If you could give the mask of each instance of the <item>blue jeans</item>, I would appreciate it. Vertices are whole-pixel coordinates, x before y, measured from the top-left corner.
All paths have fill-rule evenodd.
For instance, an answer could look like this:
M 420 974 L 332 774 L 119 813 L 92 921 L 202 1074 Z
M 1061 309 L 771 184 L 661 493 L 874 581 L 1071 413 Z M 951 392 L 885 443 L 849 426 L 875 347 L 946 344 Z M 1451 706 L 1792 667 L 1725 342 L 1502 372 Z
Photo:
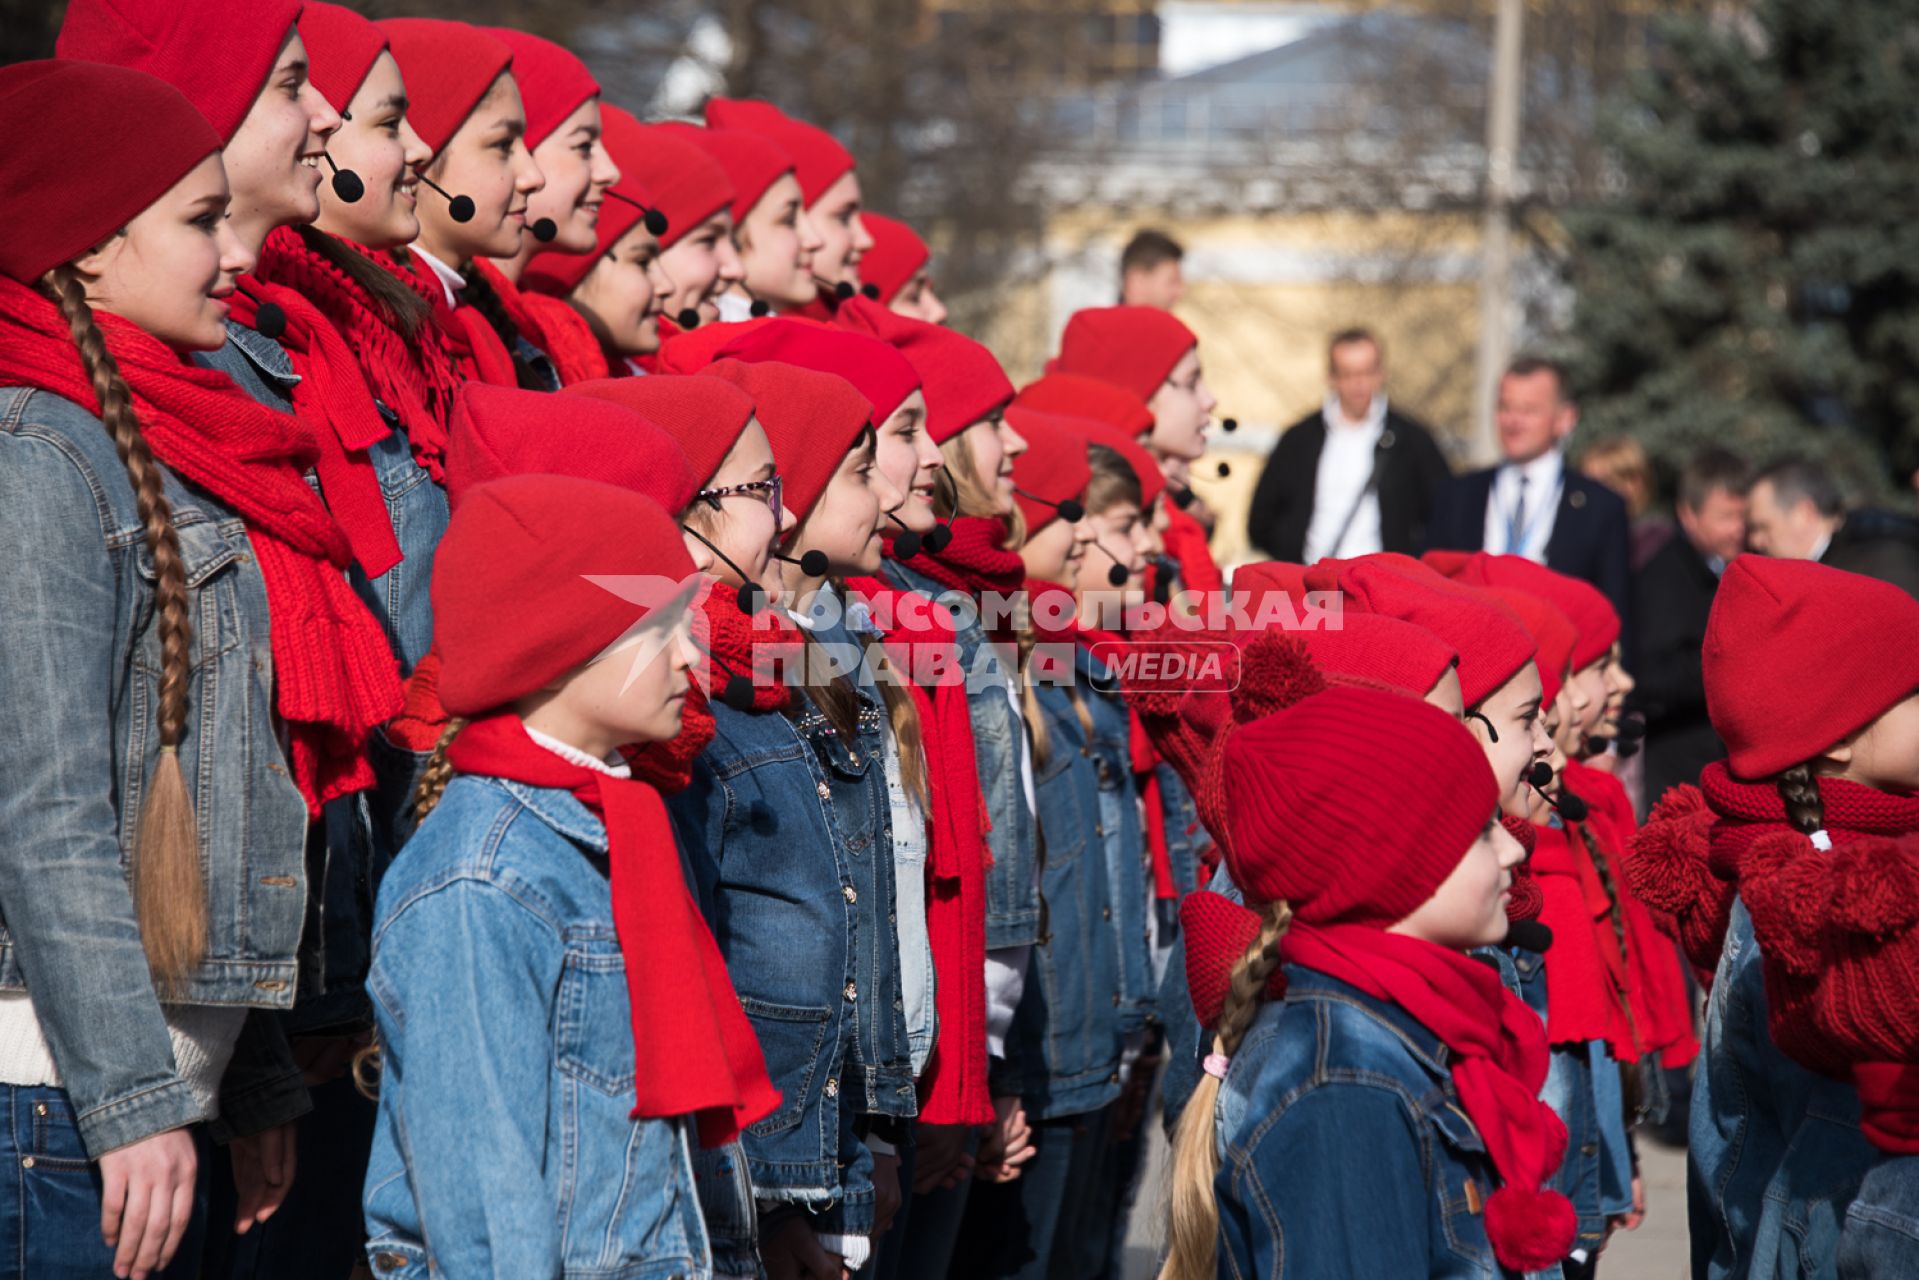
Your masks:
M 956 1186 L 913 1195 L 910 1218 L 911 1228 L 901 1243 L 900 1276 L 940 1280 L 945 1277 L 956 1252 L 974 1179 L 969 1176 L 960 1180 Z M 966 1149 L 969 1155 L 977 1151 L 977 1136 L 968 1138 Z
M 114 1251 L 105 1245 L 101 1232 L 101 1178 L 85 1152 L 67 1093 L 58 1088 L 0 1085 L 0 1102 L 7 1123 L 0 1135 L 0 1165 L 15 1171 L 0 1194 L 0 1280 L 99 1280 L 112 1274 Z M 209 1143 L 198 1139 L 200 1179 L 192 1219 L 170 1266 L 158 1274 L 166 1280 L 189 1280 L 199 1274 L 206 1219 Z

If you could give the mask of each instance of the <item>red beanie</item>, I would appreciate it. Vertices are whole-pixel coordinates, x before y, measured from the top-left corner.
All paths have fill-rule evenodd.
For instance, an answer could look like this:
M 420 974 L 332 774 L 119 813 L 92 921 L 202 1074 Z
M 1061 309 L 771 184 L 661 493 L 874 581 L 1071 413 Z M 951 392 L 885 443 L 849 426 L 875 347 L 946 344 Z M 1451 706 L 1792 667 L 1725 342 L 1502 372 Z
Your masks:
M 734 188 L 725 168 L 689 137 L 687 127 L 641 123 L 617 107 L 603 106 L 608 148 L 626 180 L 638 184 L 668 221 L 668 230 L 659 238 L 662 248 L 668 248 L 716 214 L 732 207 Z M 617 140 L 612 121 L 617 117 L 623 122 Z
M 643 494 L 675 517 L 687 507 L 699 483 L 678 441 L 630 408 L 596 399 L 568 398 L 469 381 L 460 392 L 463 412 L 457 419 L 445 456 L 446 487 L 450 503 L 457 507 L 478 486 L 514 474 L 549 474 L 592 479 Z
M 559 679 L 601 654 L 650 612 L 684 594 L 697 576 L 677 524 L 657 503 L 630 490 L 576 477 L 535 474 L 507 477 L 473 489 L 456 513 L 436 550 L 431 593 L 436 648 L 443 659 L 437 688 L 444 708 L 452 716 L 473 716 L 500 708 Z
M 874 337 L 780 317 L 766 326 L 742 334 L 716 352 L 715 360 L 733 359 L 749 363 L 773 361 L 835 375 L 850 383 L 870 402 L 873 425 L 882 425 L 921 384 L 913 365 L 894 348 Z
M 874 244 L 861 258 L 859 268 L 862 284 L 876 290 L 876 301 L 885 306 L 890 305 L 901 291 L 930 260 L 930 249 L 922 238 L 907 224 L 896 219 L 871 212 L 862 212 L 861 218 Z
M 1525 591 L 1506 587 L 1482 588 L 1496 598 L 1524 624 L 1535 645 L 1534 659 L 1542 682 L 1542 707 L 1549 707 L 1564 684 L 1568 674 L 1577 633 L 1565 614 L 1544 598 Z
M 668 123 L 659 127 L 682 137 L 698 146 L 724 169 L 733 190 L 731 209 L 735 224 L 739 224 L 779 178 L 794 171 L 794 161 L 781 148 L 754 134 L 731 130 L 703 128 L 681 123 Z
M 513 75 L 521 93 L 526 119 L 525 143 L 529 151 L 539 146 L 581 105 L 601 93 L 600 85 L 581 59 L 557 43 L 510 28 L 491 27 L 482 29 L 502 41 L 511 51 Z
M 706 102 L 705 122 L 714 129 L 739 131 L 757 135 L 778 146 L 792 161 L 806 207 L 810 207 L 843 175 L 855 168 L 852 155 L 826 130 L 792 118 L 770 103 L 755 100 L 714 98 Z
M 522 277 L 522 287 L 555 297 L 564 297 L 572 292 L 600 261 L 644 216 L 644 207 L 652 207 L 655 197 L 629 164 L 644 154 L 647 145 L 640 136 L 646 127 L 618 106 L 602 105 L 603 142 L 621 177 L 602 204 L 596 224 L 595 249 L 582 253 L 543 250 L 528 261 Z M 516 79 L 521 61 L 516 53 Z
M 0 206 L 9 210 L 9 227 L 0 240 L 0 273 L 25 285 L 92 249 L 153 203 L 223 143 L 213 127 L 175 86 L 138 70 L 55 58 L 0 66 L 0 137 L 6 138 L 7 156 L 0 168 Z
M 1155 307 L 1121 305 L 1081 310 L 1071 317 L 1062 336 L 1060 354 L 1046 365 L 1046 372 L 1078 374 L 1123 387 L 1145 401 L 1150 401 L 1184 355 L 1198 344 L 1195 334 L 1171 313 Z
M 1019 391 L 1016 403 L 1044 412 L 1069 414 L 1103 421 L 1133 436 L 1143 436 L 1151 431 L 1155 422 L 1154 415 L 1145 402 L 1132 392 L 1108 382 L 1085 376 L 1063 373 L 1049 373 Z
M 941 444 L 1008 403 L 1013 397 L 1013 387 L 996 358 L 985 346 L 955 331 L 892 313 L 883 304 L 857 296 L 840 304 L 834 322 L 847 331 L 868 335 L 892 346 L 909 362 L 918 375 L 928 408 L 927 428 L 934 443 Z
M 344 112 L 370 72 L 375 61 L 388 46 L 388 36 L 378 25 L 351 9 L 321 0 L 307 0 L 297 24 L 309 58 L 309 77 L 315 88 L 336 111 Z
M 1423 698 L 1459 660 L 1455 648 L 1424 628 L 1382 614 L 1343 610 L 1338 628 L 1321 626 L 1287 632 L 1301 642 L 1315 665 L 1333 682 L 1382 684 Z M 1233 597 L 1257 626 L 1262 609 L 1273 608 L 1280 619 L 1298 611 L 1307 590 L 1304 565 L 1270 561 L 1240 566 L 1232 578 Z M 1276 595 L 1286 597 L 1291 606 L 1281 608 L 1271 602 Z
M 1429 571 L 1423 580 L 1408 570 L 1370 557 L 1346 562 L 1323 562 L 1308 569 L 1306 579 L 1309 589 L 1344 591 L 1344 609 L 1381 613 L 1425 628 L 1453 647 L 1459 656 L 1459 673 L 1465 705 L 1471 709 L 1511 679 L 1534 658 L 1535 644 L 1525 626 L 1501 603 L 1481 591 L 1450 582 Z
M 1249 612 L 1255 611 L 1268 596 L 1278 594 L 1288 596 L 1296 602 L 1307 591 L 1305 566 L 1283 561 L 1259 561 L 1240 566 L 1233 571 L 1231 587 L 1235 599 L 1244 601 Z
M 705 375 L 720 378 L 747 391 L 754 403 L 756 416 L 768 436 L 783 483 L 783 502 L 799 522 L 806 520 L 862 431 L 871 425 L 872 404 L 841 376 L 774 361 L 752 362 L 726 358 L 706 368 Z
M 1454 716 L 1403 694 L 1335 686 L 1237 730 L 1226 742 L 1222 767 L 1230 833 L 1226 855 L 1233 878 L 1250 903 L 1288 902 L 1301 922 L 1316 925 L 1347 923 L 1385 927 L 1401 921 L 1433 896 L 1493 817 L 1499 791 L 1482 747 Z
M 695 483 L 702 487 L 710 481 L 754 415 L 755 407 L 751 396 L 739 387 L 716 378 L 662 374 L 639 378 L 625 377 L 593 380 L 564 387 L 560 394 L 586 396 L 615 403 L 640 414 L 677 441 L 690 465 Z
M 1057 503 L 1081 498 L 1092 475 L 1086 453 L 1086 441 L 1079 420 L 1060 416 L 1012 407 L 1007 410 L 1008 419 L 1028 444 L 1027 450 L 1012 461 L 1017 504 L 1023 514 L 1029 538 L 1058 517 Z
M 1571 669 L 1577 672 L 1608 656 L 1622 628 L 1618 614 L 1604 594 L 1587 582 L 1566 575 L 1519 556 L 1471 553 L 1454 569 L 1440 569 L 1446 576 L 1476 586 L 1513 588 L 1544 599 L 1553 604 L 1577 632 L 1571 655 Z M 1428 553 L 1427 562 L 1436 564 L 1432 553 Z
M 186 96 L 218 133 L 222 146 L 230 143 L 262 91 L 302 10 L 300 0 L 69 0 L 56 48 L 57 57 L 135 68 L 168 82 Z M 76 133 L 69 121 L 49 117 L 34 124 L 39 129 L 54 129 L 92 161 L 101 136 Z M 122 111 L 115 129 L 137 132 L 140 146 L 164 144 L 144 118 Z M 123 171 L 92 168 L 93 190 L 125 181 Z M 9 149 L 19 144 L 20 134 L 7 136 Z
M 379 22 L 390 40 L 390 49 L 399 64 L 409 94 L 408 122 L 437 157 L 502 73 L 510 70 L 514 54 L 506 43 L 478 27 L 459 22 L 435 19 L 395 18 Z
M 1061 415 L 1071 422 L 1090 444 L 1098 444 L 1115 451 L 1126 461 L 1138 479 L 1141 490 L 1141 512 L 1149 511 L 1166 487 L 1165 477 L 1154 457 L 1132 436 L 1103 422 L 1087 418 Z
M 1713 601 L 1702 651 L 1705 690 L 1711 722 L 1728 750 L 1728 766 L 1740 778 L 1759 781 L 1814 758 L 1919 689 L 1919 602 L 1888 583 L 1810 562 L 1745 554 L 1734 559 L 1723 575 Z
M 743 335 L 765 327 L 782 318 L 794 323 L 814 323 L 799 317 L 766 317 L 754 317 L 745 321 L 705 323 L 693 330 L 678 332 L 666 338 L 656 360 L 656 368 L 659 373 L 687 375 L 702 372 L 719 357 L 717 353 Z

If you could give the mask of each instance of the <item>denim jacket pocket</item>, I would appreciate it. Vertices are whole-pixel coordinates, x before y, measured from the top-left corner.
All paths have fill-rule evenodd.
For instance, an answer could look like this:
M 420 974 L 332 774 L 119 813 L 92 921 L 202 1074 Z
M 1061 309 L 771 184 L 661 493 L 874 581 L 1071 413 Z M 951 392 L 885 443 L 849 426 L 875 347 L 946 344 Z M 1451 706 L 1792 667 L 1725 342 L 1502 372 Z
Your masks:
M 1481 1135 L 1457 1103 L 1448 1100 L 1425 1112 L 1438 1141 L 1434 1151 L 1433 1180 L 1447 1246 L 1457 1257 L 1488 1278 L 1499 1275 L 1485 1227 L 1484 1206 L 1497 1186 Z
M 616 1097 L 631 1095 L 635 1086 L 634 1057 L 630 1035 L 618 1037 L 620 1044 L 610 1043 L 608 1029 L 630 1027 L 631 1017 L 625 963 L 612 929 L 579 928 L 569 930 L 556 1011 L 556 1046 L 559 1071 L 602 1093 Z
M 800 1064 L 797 1075 L 785 1075 L 773 1082 L 782 1094 L 780 1107 L 771 1114 L 748 1128 L 754 1137 L 770 1137 L 795 1129 L 809 1109 L 833 1012 L 830 1007 L 795 1007 L 742 997 L 741 1002 L 768 1061 Z M 837 1096 L 838 1082 L 832 1080 L 830 1096 Z
M 191 666 L 197 670 L 242 642 L 236 584 L 233 575 L 221 572 L 251 558 L 244 530 L 236 530 L 230 539 L 214 521 L 183 511 L 177 514 L 175 524 L 190 603 L 193 636 Z M 142 673 L 157 676 L 163 667 L 158 625 L 149 625 L 143 640 L 135 645 L 134 664 Z M 137 548 L 136 565 L 141 578 L 150 585 L 157 583 L 157 570 L 143 539 Z

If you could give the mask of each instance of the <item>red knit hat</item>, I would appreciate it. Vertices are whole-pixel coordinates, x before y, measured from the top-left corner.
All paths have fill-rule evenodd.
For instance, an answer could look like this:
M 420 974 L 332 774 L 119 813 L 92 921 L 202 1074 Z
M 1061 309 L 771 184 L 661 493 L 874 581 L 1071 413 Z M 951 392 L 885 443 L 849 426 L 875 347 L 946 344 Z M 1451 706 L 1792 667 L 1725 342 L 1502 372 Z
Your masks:
M 1133 436 L 1143 436 L 1152 430 L 1155 420 L 1151 409 L 1134 393 L 1112 383 L 1080 375 L 1056 372 L 1047 374 L 1019 391 L 1016 402 L 1034 410 L 1092 418 L 1105 422 Z
M 858 296 L 841 303 L 834 319 L 839 327 L 884 341 L 898 351 L 917 372 L 928 405 L 927 429 L 934 443 L 941 444 L 1008 403 L 1013 397 L 1013 387 L 996 358 L 985 346 L 955 331 L 892 313 L 882 304 Z
M 1549 706 L 1563 686 L 1570 668 L 1577 632 L 1564 614 L 1549 601 L 1529 592 L 1503 587 L 1484 588 L 1524 624 L 1535 645 L 1534 659 L 1542 682 L 1542 706 Z
M 676 517 L 691 501 L 699 481 L 678 441 L 629 407 L 590 398 L 568 398 L 469 381 L 460 392 L 463 413 L 457 419 L 444 460 L 448 500 L 457 507 L 473 488 L 509 475 L 552 474 L 597 480 L 642 494 Z
M 93 248 L 149 206 L 222 144 L 217 132 L 176 87 L 142 71 L 55 58 L 0 66 L 0 137 L 6 138 L 7 156 L 0 168 L 0 206 L 10 211 L 7 232 L 0 239 L 0 273 L 26 285 Z
M 806 206 L 811 207 L 835 181 L 854 168 L 854 157 L 826 130 L 792 118 L 770 103 L 755 100 L 716 98 L 707 101 L 704 120 L 710 128 L 751 133 L 772 142 L 791 158 Z
M 1388 926 L 1402 920 L 1434 895 L 1493 817 L 1499 789 L 1481 746 L 1454 716 L 1403 694 L 1336 686 L 1235 731 L 1224 745 L 1223 771 L 1230 835 L 1226 855 L 1234 881 L 1252 903 L 1287 902 L 1304 923 Z
M 443 660 L 437 691 L 448 714 L 468 717 L 505 706 L 571 672 L 602 653 L 648 613 L 682 595 L 697 577 L 676 522 L 655 502 L 629 490 L 581 478 L 549 475 L 516 475 L 482 485 L 467 495 L 437 547 L 431 591 L 436 646 Z
M 767 434 L 783 481 L 783 504 L 803 523 L 863 430 L 871 425 L 872 404 L 841 376 L 774 361 L 752 362 L 726 358 L 705 369 L 704 375 L 720 378 L 745 390 L 753 399 L 757 418 Z
M 781 319 L 796 323 L 815 323 L 800 317 L 782 317 L 764 316 L 743 321 L 706 323 L 693 330 L 678 332 L 666 338 L 656 360 L 656 370 L 660 373 L 685 375 L 699 373 L 716 360 L 721 349 L 733 343 L 742 335 L 765 327 Z
M 1123 305 L 1080 310 L 1070 318 L 1062 337 L 1059 355 L 1047 364 L 1045 372 L 1078 374 L 1126 388 L 1143 401 L 1150 401 L 1184 355 L 1198 344 L 1193 332 L 1169 312 L 1153 307 Z
M 1323 562 L 1307 569 L 1306 582 L 1311 590 L 1343 590 L 1345 609 L 1381 613 L 1426 628 L 1455 649 L 1459 656 L 1459 673 L 1465 705 L 1470 709 L 1513 678 L 1534 657 L 1535 643 L 1522 623 L 1498 601 L 1479 590 L 1452 583 L 1426 569 L 1424 580 L 1400 566 L 1371 557 L 1345 562 Z
M 1354 610 L 1342 611 L 1339 627 L 1311 627 L 1289 632 L 1303 644 L 1315 665 L 1333 681 L 1385 685 L 1423 698 L 1459 658 L 1455 648 L 1424 628 L 1385 615 Z M 1275 609 L 1282 620 L 1288 612 L 1297 613 L 1307 590 L 1304 566 L 1270 560 L 1242 566 L 1235 571 L 1232 581 L 1233 596 L 1256 626 L 1272 597 L 1285 596 L 1291 607 Z
M 1013 460 L 1013 480 L 1018 491 L 1016 498 L 1030 537 L 1060 516 L 1056 504 L 1081 498 L 1091 477 L 1082 425 L 1077 419 L 1012 407 L 1007 410 L 1008 419 L 1028 444 L 1028 449 Z
M 882 425 L 922 383 L 913 365 L 890 345 L 870 336 L 780 317 L 764 327 L 743 334 L 717 351 L 714 360 L 734 359 L 749 363 L 772 361 L 836 375 L 853 385 L 870 402 L 874 426 Z
M 676 441 L 688 461 L 697 486 L 708 483 L 755 414 L 753 398 L 740 387 L 719 379 L 693 376 L 653 375 L 641 378 L 624 377 L 592 380 L 563 387 L 561 394 L 585 396 L 618 404 L 641 415 Z
M 597 80 L 579 57 L 552 41 L 507 27 L 482 28 L 502 42 L 511 50 L 513 74 L 520 91 L 526 118 L 525 144 L 529 150 L 536 148 L 583 103 L 602 93 Z
M 393 18 L 378 23 L 390 40 L 390 49 L 400 66 L 409 95 L 408 122 L 437 157 L 502 74 L 512 69 L 513 52 L 506 43 L 479 27 L 459 22 L 435 19 Z
M 1139 481 L 1141 492 L 1141 512 L 1148 511 L 1165 490 L 1166 481 L 1156 459 L 1132 436 L 1105 423 L 1088 418 L 1060 415 L 1085 437 L 1089 444 L 1097 444 L 1113 450 L 1125 460 Z
M 930 249 L 922 238 L 906 223 L 877 213 L 862 211 L 861 218 L 874 244 L 860 260 L 859 269 L 863 286 L 875 290 L 875 300 L 884 306 L 891 304 L 901 291 L 930 260 Z
M 1762 779 L 1809 760 L 1870 722 L 1919 688 L 1919 602 L 1888 583 L 1814 563 L 1748 554 L 1735 558 L 1723 574 L 1711 608 L 1702 653 L 1706 699 L 1712 724 L 1727 748 L 1731 772 L 1744 779 Z
M 730 209 L 734 198 L 734 186 L 724 166 L 689 137 L 689 127 L 641 123 L 617 107 L 602 106 L 607 129 L 607 145 L 626 180 L 639 185 L 668 221 L 667 231 L 659 237 L 662 248 L 668 248 L 717 213 Z M 615 117 L 623 122 L 617 139 L 612 127 Z
M 724 169 L 733 189 L 731 211 L 736 224 L 740 223 L 779 178 L 794 171 L 794 161 L 780 147 L 755 134 L 734 130 L 703 128 L 681 123 L 670 123 L 659 126 L 696 144 Z
M 522 287 L 555 297 L 565 297 L 584 280 L 594 267 L 643 217 L 646 208 L 652 206 L 655 198 L 631 165 L 644 155 L 648 144 L 641 138 L 645 127 L 628 113 L 616 106 L 602 105 L 602 140 L 621 177 L 602 204 L 595 228 L 597 241 L 593 250 L 582 253 L 543 250 L 529 261 L 522 275 Z M 516 54 L 516 79 L 519 61 Z
M 315 88 L 336 111 L 344 112 L 370 72 L 375 61 L 388 46 L 388 36 L 377 24 L 351 9 L 322 0 L 307 0 L 297 24 L 309 59 L 309 77 Z
M 69 0 L 56 46 L 57 57 L 135 68 L 166 81 L 186 96 L 217 132 L 223 146 L 231 142 L 262 90 L 302 10 L 300 0 Z M 48 130 L 58 124 L 61 137 L 86 140 L 79 150 L 92 160 L 102 136 L 71 132 L 69 123 L 49 116 L 34 127 Z M 116 130 L 137 122 L 141 147 L 161 142 L 143 118 L 122 112 Z M 124 181 L 124 173 L 115 169 L 107 181 L 98 167 L 92 171 L 94 190 Z M 19 135 L 8 135 L 9 149 L 20 142 Z
M 1571 669 L 1577 672 L 1608 656 L 1622 629 L 1619 616 L 1606 596 L 1591 584 L 1558 572 L 1519 556 L 1490 554 L 1482 551 L 1466 555 L 1455 567 L 1439 569 L 1446 576 L 1475 586 L 1508 587 L 1545 599 L 1557 608 L 1577 633 L 1571 655 Z M 1438 567 L 1433 552 L 1423 558 Z

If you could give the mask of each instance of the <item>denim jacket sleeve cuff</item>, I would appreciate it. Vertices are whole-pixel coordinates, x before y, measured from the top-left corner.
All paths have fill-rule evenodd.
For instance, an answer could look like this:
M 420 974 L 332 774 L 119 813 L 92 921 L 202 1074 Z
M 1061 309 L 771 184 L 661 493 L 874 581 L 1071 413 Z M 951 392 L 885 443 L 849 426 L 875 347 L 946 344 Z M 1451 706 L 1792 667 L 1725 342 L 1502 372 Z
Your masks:
M 220 1144 L 269 1130 L 305 1115 L 313 1108 L 300 1071 L 293 1057 L 278 1015 L 257 1009 L 249 1014 L 233 1057 L 222 1080 L 218 1116 L 209 1124 L 209 1135 Z
M 109 1099 L 77 1115 L 76 1122 L 88 1152 L 96 1160 L 106 1153 L 158 1134 L 193 1124 L 206 1117 L 188 1085 L 175 1075 L 163 1081 L 115 1099 Z

